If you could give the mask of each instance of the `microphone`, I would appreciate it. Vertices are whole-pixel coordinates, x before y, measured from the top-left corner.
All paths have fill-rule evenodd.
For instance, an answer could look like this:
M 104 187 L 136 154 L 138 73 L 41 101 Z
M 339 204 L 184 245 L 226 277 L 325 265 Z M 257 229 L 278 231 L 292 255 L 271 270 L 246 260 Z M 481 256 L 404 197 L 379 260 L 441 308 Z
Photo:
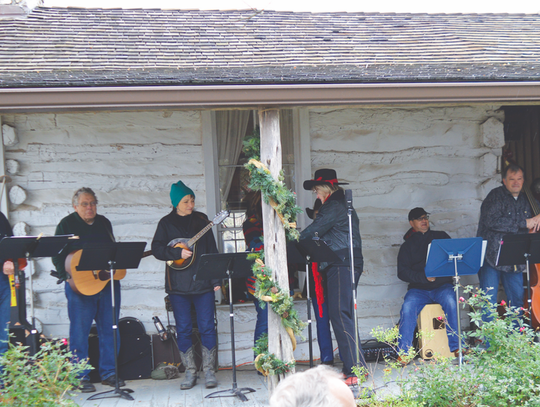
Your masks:
M 348 210 L 353 208 L 352 203 L 353 198 L 352 197 L 352 191 L 351 189 L 347 189 L 346 191 L 345 189 L 345 198 Z

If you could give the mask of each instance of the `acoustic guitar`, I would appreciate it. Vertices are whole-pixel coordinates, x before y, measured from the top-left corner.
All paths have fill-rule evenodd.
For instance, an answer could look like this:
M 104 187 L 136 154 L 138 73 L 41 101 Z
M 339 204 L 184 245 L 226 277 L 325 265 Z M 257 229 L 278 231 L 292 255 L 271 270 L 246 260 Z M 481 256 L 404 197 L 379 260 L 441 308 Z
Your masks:
M 177 238 L 170 241 L 168 246 L 171 247 L 187 249 L 193 252 L 192 256 L 186 259 L 168 260 L 167 265 L 173 269 L 178 270 L 183 270 L 189 267 L 193 263 L 196 253 L 196 242 L 214 226 L 219 224 L 225 220 L 229 216 L 230 212 L 225 210 L 218 213 L 214 218 L 214 219 L 192 238 Z
M 67 281 L 70 285 L 73 291 L 82 295 L 90 296 L 101 292 L 110 280 L 110 270 L 77 270 L 83 250 L 81 249 L 72 252 L 66 257 L 65 264 L 65 269 L 69 277 Z M 126 275 L 126 269 L 119 269 L 114 271 L 113 280 L 122 280 Z M 145 251 L 142 258 L 147 257 L 153 253 L 150 251 Z

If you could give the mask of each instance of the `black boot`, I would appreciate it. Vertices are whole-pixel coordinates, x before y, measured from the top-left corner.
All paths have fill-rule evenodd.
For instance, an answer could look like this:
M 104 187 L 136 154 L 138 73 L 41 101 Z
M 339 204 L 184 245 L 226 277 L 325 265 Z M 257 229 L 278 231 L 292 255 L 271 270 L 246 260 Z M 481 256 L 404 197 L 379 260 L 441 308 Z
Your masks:
M 203 369 L 205 376 L 205 388 L 213 388 L 217 387 L 218 382 L 217 381 L 214 370 L 215 369 L 216 351 L 216 346 L 209 350 L 203 345 L 202 348 Z
M 193 347 L 191 347 L 185 352 L 179 352 L 181 357 L 182 363 L 185 367 L 185 374 L 184 381 L 180 385 L 180 389 L 183 390 L 191 389 L 196 384 L 197 378 L 197 371 L 194 358 Z

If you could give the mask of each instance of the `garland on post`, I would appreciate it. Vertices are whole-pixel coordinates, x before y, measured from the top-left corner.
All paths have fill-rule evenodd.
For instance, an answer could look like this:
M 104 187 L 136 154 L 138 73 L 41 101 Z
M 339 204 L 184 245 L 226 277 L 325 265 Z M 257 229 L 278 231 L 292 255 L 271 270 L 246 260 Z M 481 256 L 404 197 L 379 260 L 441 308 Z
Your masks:
M 244 167 L 249 170 L 251 176 L 249 187 L 253 190 L 260 190 L 265 202 L 273 208 L 283 223 L 287 241 L 299 240 L 299 234 L 296 228 L 297 215 L 303 211 L 296 204 L 296 196 L 283 183 L 283 172 L 281 171 L 278 181 L 274 179 L 266 166 L 259 161 L 260 151 L 260 140 L 258 128 L 253 135 L 248 137 L 244 142 L 244 152 L 250 159 Z M 272 278 L 272 272 L 264 263 L 264 250 L 248 254 L 248 259 L 255 260 L 252 269 L 256 279 L 254 295 L 258 300 L 263 309 L 268 301 L 272 310 L 280 316 L 283 326 L 291 338 L 293 350 L 297 349 L 295 335 L 302 337 L 302 330 L 307 325 L 299 319 L 288 291 L 281 288 Z M 257 356 L 254 362 L 256 369 L 266 376 L 270 375 L 288 373 L 295 365 L 295 361 L 284 362 L 268 352 L 268 336 L 263 336 L 257 342 L 254 350 Z

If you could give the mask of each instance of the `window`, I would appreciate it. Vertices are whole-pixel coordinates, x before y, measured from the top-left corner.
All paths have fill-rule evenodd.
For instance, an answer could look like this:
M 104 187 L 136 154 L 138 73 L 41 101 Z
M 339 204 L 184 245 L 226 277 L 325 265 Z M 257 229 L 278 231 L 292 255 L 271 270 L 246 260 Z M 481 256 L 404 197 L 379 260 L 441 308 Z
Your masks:
M 252 134 L 256 130 L 258 120 L 257 111 L 218 111 L 215 116 L 218 157 L 219 191 L 221 209 L 231 210 L 231 216 L 218 228 L 221 246 L 224 252 L 240 252 L 245 251 L 244 239 L 242 229 L 242 224 L 245 219 L 246 206 L 243 200 L 249 190 L 249 172 L 243 167 L 247 160 L 242 151 L 242 143 L 245 137 Z M 293 129 L 293 117 L 292 110 L 280 110 L 280 129 L 282 137 L 282 164 L 286 184 L 290 189 L 295 190 L 295 173 Z

